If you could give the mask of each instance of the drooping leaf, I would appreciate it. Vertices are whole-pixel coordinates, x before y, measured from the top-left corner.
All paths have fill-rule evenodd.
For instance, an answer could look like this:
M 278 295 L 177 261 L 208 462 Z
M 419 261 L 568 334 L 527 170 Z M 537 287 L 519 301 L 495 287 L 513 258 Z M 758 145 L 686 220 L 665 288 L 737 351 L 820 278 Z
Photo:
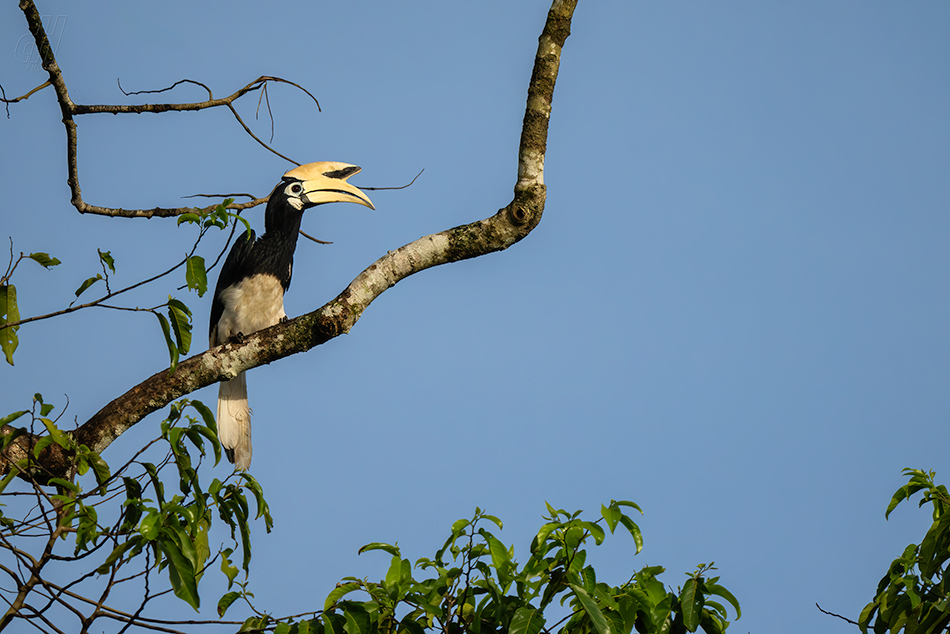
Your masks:
M 169 373 L 173 373 L 177 367 L 179 359 L 179 350 L 175 341 L 173 340 L 171 330 L 168 322 L 164 316 L 160 313 L 156 312 L 155 314 L 159 321 L 165 338 L 170 357 L 170 368 Z
M 192 256 L 187 259 L 186 266 L 186 282 L 189 290 L 195 290 L 200 298 L 207 290 L 207 276 L 204 258 L 200 256 Z
M 610 624 L 597 604 L 587 593 L 584 589 L 579 586 L 571 583 L 570 587 L 598 634 L 612 634 Z
M 180 301 L 170 297 L 168 303 L 169 320 L 172 326 L 176 341 L 176 346 L 180 354 L 187 354 L 190 348 L 192 336 L 191 311 L 185 304 Z
M 737 619 L 741 617 L 741 609 L 738 601 L 732 593 L 720 585 L 711 581 L 704 582 L 706 592 L 710 595 L 718 596 L 726 600 L 735 608 L 737 615 Z
M 636 549 L 636 553 L 639 554 L 643 547 L 643 540 L 641 532 L 638 525 L 634 522 L 626 515 L 622 515 L 620 521 L 627 529 L 629 531 L 635 542 Z
M 200 606 L 200 598 L 197 591 L 197 583 L 193 561 L 182 549 L 187 537 L 183 538 L 175 528 L 166 526 L 162 531 L 162 535 L 159 544 L 169 563 L 168 568 L 169 578 L 174 594 L 189 604 L 197 611 Z
M 13 365 L 13 354 L 18 345 L 17 331 L 19 326 L 5 326 L 20 321 L 17 301 L 16 288 L 11 284 L 0 285 L 0 346 L 9 364 Z

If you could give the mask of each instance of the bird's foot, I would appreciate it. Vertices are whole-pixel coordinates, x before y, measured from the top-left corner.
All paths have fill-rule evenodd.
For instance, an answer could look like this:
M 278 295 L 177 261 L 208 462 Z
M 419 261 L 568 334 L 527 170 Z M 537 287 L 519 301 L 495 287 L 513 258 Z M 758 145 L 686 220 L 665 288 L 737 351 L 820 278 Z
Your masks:
M 245 343 L 245 336 L 242 332 L 238 332 L 234 334 L 229 337 L 229 343 L 236 344 L 241 344 Z

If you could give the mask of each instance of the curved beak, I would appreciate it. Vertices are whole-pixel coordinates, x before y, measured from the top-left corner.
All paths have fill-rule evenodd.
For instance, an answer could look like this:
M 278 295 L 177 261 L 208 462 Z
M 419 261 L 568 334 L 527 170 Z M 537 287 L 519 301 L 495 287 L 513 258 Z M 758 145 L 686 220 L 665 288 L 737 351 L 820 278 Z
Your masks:
M 289 171 L 284 174 L 284 179 L 300 180 L 304 188 L 303 200 L 309 206 L 335 202 L 350 202 L 366 206 L 372 209 L 376 208 L 364 192 L 355 186 L 347 182 L 348 178 L 360 172 L 361 167 L 339 162 L 317 162 L 300 166 Z

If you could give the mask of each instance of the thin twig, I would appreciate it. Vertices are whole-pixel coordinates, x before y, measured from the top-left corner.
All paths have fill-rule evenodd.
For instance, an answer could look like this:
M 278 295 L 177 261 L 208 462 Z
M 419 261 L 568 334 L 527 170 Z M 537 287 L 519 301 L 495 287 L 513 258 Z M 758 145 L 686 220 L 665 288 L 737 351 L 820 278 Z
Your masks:
M 374 191 L 389 190 L 399 190 L 407 188 L 413 185 L 414 183 L 425 170 L 423 168 L 408 184 L 400 186 L 384 187 L 369 187 L 361 186 L 361 189 L 366 190 Z
M 308 239 L 314 242 L 319 244 L 326 245 L 333 244 L 333 241 L 324 241 L 313 237 L 308 234 L 302 230 L 299 230 L 299 233 Z
M 839 618 L 849 623 L 854 625 L 859 626 L 859 623 L 841 615 L 831 612 L 824 610 L 816 601 L 816 606 L 822 613 Z

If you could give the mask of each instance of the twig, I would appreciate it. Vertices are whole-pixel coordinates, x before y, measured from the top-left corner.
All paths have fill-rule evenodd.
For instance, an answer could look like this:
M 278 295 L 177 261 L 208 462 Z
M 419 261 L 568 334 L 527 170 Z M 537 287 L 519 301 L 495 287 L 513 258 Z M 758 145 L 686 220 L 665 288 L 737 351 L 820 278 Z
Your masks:
M 248 134 L 269 151 L 294 164 L 300 164 L 270 147 L 250 131 L 233 106 L 233 102 L 248 93 L 265 87 L 268 82 L 283 83 L 296 87 L 312 99 L 320 112 L 319 102 L 313 94 L 294 82 L 273 76 L 262 76 L 224 98 L 214 99 L 209 87 L 194 80 L 182 80 L 165 89 L 144 92 L 163 92 L 183 83 L 192 83 L 203 87 L 209 92 L 209 99 L 202 102 L 128 105 L 91 105 L 77 104 L 71 100 L 63 74 L 57 62 L 43 25 L 42 18 L 33 0 L 20 0 L 19 5 L 25 16 L 42 62 L 42 67 L 49 75 L 48 83 L 54 87 L 60 107 L 67 138 L 67 180 L 71 193 L 71 203 L 79 212 L 118 217 L 171 217 L 193 212 L 190 208 L 121 209 L 91 205 L 83 200 L 79 181 L 78 158 L 78 129 L 75 119 L 76 115 L 105 113 L 116 114 L 137 114 L 147 112 L 157 113 L 171 111 L 194 111 L 223 106 L 228 108 Z M 244 209 L 259 205 L 261 200 L 233 206 L 229 209 Z
M 824 614 L 836 617 L 854 625 L 859 626 L 859 623 L 841 615 L 831 612 L 824 610 L 816 601 L 816 607 Z
M 333 244 L 333 241 L 326 241 L 320 240 L 311 236 L 302 230 L 299 230 L 299 233 L 308 239 L 314 242 L 319 244 L 326 245 Z
M 400 186 L 384 187 L 370 187 L 362 186 L 361 189 L 366 190 L 374 191 L 389 190 L 399 190 L 407 188 L 413 185 L 415 182 L 424 171 L 423 168 L 408 184 Z

